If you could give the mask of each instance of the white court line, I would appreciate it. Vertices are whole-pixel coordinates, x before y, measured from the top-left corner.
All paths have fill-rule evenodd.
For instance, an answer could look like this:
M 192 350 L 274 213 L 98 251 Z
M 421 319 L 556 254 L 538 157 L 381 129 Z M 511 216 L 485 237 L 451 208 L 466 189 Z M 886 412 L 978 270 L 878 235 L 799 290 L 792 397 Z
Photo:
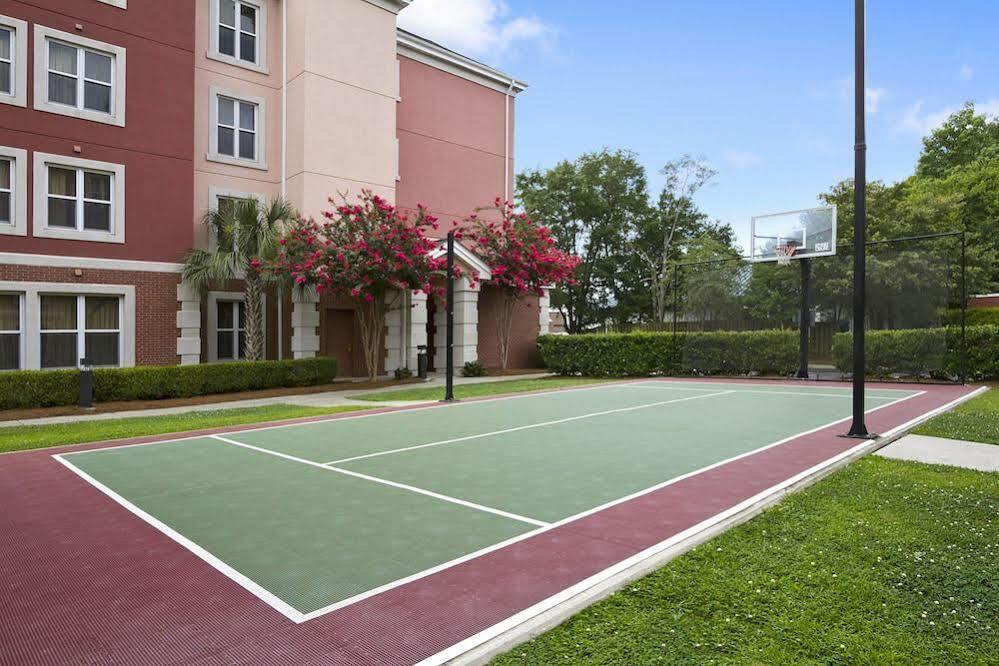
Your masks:
M 681 532 L 567 588 L 448 648 L 419 662 L 416 666 L 438 666 L 449 662 L 554 608 L 634 567 L 728 519 L 741 513 L 806 479 L 812 477 L 871 446 L 877 440 L 865 440 L 835 456 L 797 474 Z M 983 387 L 921 415 L 882 434 L 883 438 L 893 437 L 986 391 L 988 387 Z M 882 409 L 886 405 L 874 408 L 865 413 Z M 915 396 L 910 396 L 898 401 L 901 402 Z M 525 633 L 523 641 L 531 637 Z
M 325 465 L 334 465 L 348 462 L 432 447 L 495 436 L 531 429 L 544 427 L 612 414 L 632 411 L 682 402 L 730 394 L 737 391 L 722 391 L 622 408 L 608 410 L 543 422 L 445 440 L 345 458 L 325 463 Z
M 815 391 L 794 391 L 772 390 L 744 389 L 733 389 L 729 392 L 751 394 L 770 395 L 811 396 L 825 397 L 852 398 L 852 393 L 847 389 L 842 393 L 822 393 Z M 676 385 L 663 386 L 659 386 L 657 382 L 652 381 L 648 382 L 636 382 L 622 385 L 622 388 L 664 390 L 677 390 Z M 865 396 L 872 399 L 891 400 L 895 400 L 899 396 L 884 396 L 869 394 Z M 708 389 L 693 389 L 703 391 Z
M 436 499 L 504 517 L 540 527 L 548 527 L 549 523 L 449 496 L 413 486 L 392 481 L 319 463 L 287 454 L 255 446 L 217 435 L 212 435 L 210 438 L 226 443 L 320 469 L 345 475 L 431 497 Z

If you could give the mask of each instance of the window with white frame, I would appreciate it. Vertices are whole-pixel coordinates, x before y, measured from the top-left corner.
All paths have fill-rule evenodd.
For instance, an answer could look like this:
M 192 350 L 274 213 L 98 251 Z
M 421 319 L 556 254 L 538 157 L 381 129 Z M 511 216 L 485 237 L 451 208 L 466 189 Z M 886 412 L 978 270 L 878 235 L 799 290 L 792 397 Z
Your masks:
M 23 330 L 22 295 L 14 293 L 0 293 L 0 371 L 22 369 L 22 340 Z
M 208 160 L 263 170 L 267 169 L 264 159 L 265 153 L 265 111 L 263 99 L 212 87 L 210 98 L 210 140 Z
M 22 149 L 0 146 L 0 235 L 27 235 L 27 151 Z
M 216 304 L 216 354 L 217 360 L 236 360 L 245 358 L 245 307 L 243 302 L 236 301 L 218 300 Z
M 124 166 L 63 156 L 34 153 L 35 185 L 34 232 L 36 236 L 88 241 L 124 243 L 124 212 Z
M 8 157 L 0 156 L 0 225 L 4 225 L 13 226 L 15 220 L 13 207 L 14 203 L 14 189 L 15 167 L 14 159 Z
M 110 233 L 112 229 L 112 193 L 114 174 L 84 169 L 50 165 L 47 174 L 48 189 L 47 193 L 48 203 L 47 224 L 50 228 L 71 229 L 79 231 L 97 231 Z
M 36 25 L 35 30 L 35 105 L 36 109 L 95 121 L 124 126 L 125 49 L 112 45 Z
M 42 294 L 39 298 L 40 365 L 42 369 L 76 367 L 81 359 L 85 359 L 91 366 L 119 366 L 121 357 L 121 314 L 122 300 L 119 296 Z
M 266 3 L 262 0 L 210 0 L 210 46 L 206 57 L 228 64 L 262 73 L 268 73 L 266 62 L 267 20 Z
M 218 154 L 253 161 L 257 160 L 257 105 L 222 96 L 218 96 L 217 100 L 218 106 Z
M 0 103 L 22 106 L 26 106 L 26 95 L 27 45 L 28 41 L 27 30 L 27 23 L 23 20 L 11 17 L 0 15 Z
M 219 4 L 218 39 L 218 53 L 246 62 L 258 64 L 258 9 L 255 4 L 233 0 L 218 0 Z

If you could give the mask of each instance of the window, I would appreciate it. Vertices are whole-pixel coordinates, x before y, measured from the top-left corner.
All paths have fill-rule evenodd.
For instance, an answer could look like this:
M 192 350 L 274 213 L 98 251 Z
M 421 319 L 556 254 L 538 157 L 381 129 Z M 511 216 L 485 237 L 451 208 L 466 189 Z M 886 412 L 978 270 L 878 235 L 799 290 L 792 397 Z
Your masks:
M 124 126 L 125 49 L 36 25 L 36 86 L 35 105 L 36 109 L 112 124 Z
M 22 346 L 22 329 L 21 298 L 20 294 L 8 294 L 0 293 L 0 370 L 16 370 L 21 368 Z
M 238 95 L 213 87 L 211 98 L 211 127 L 209 160 L 260 169 L 266 169 L 263 159 L 265 150 L 264 133 L 265 126 L 263 100 L 259 98 Z
M 257 63 L 257 45 L 258 31 L 257 8 L 252 4 L 230 0 L 219 0 L 220 7 L 219 14 L 219 30 L 218 41 L 220 53 L 250 63 Z
M 245 309 L 242 302 L 236 301 L 218 301 L 216 305 L 217 309 L 216 329 L 217 345 L 217 360 L 235 360 L 245 358 Z
M 120 243 L 124 242 L 124 166 L 81 159 L 35 153 L 35 236 Z
M 260 0 L 211 0 L 211 46 L 207 55 L 212 59 L 267 74 L 265 51 L 266 37 L 266 4 Z
M 16 105 L 22 107 L 26 106 L 27 64 L 27 23 L 21 19 L 0 15 L 0 103 Z
M 92 366 L 116 366 L 120 365 L 121 315 L 121 299 L 116 296 L 84 296 L 44 294 L 39 296 L 41 368 L 57 368 L 76 367 L 80 359 L 86 359 Z
M 26 235 L 27 226 L 26 222 L 27 208 L 26 194 L 27 188 L 27 159 L 25 150 L 0 146 L 0 234 L 7 235 Z

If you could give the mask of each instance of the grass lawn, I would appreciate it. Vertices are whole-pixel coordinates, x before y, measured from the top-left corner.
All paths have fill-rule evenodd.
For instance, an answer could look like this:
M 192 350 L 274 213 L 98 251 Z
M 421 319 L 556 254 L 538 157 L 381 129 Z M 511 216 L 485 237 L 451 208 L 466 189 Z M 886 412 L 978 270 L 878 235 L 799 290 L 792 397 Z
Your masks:
M 708 542 L 543 635 L 496 659 L 495 664 L 767 664 L 995 664 L 999 645 L 999 475 L 868 457 L 771 509 L 755 519 Z
M 958 407 L 953 411 L 939 416 L 914 430 L 918 434 L 994 444 L 999 445 L 999 388 L 994 388 L 983 395 L 977 397 Z
M 180 414 L 83 421 L 58 424 L 4 427 L 0 428 L 0 453 L 64 445 L 195 430 L 324 415 L 363 409 L 363 407 L 307 407 L 285 404 L 277 404 L 258 407 L 203 411 L 193 411 Z
M 618 380 L 574 377 L 551 377 L 530 379 L 487 382 L 472 384 L 456 384 L 454 390 L 456 399 L 463 399 L 503 394 L 557 389 Z M 380 393 L 374 393 L 355 396 L 353 399 L 378 402 L 437 400 L 443 397 L 444 387 L 423 387 Z

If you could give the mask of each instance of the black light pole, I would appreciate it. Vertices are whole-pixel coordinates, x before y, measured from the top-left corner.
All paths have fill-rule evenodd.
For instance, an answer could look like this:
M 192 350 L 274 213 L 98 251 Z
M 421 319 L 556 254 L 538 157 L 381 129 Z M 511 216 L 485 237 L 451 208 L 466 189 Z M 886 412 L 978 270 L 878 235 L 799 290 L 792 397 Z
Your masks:
M 454 231 L 450 231 L 447 237 L 447 263 L 446 312 L 446 388 L 444 401 L 449 402 L 454 401 L 453 383 L 454 371 L 454 356 L 453 352 L 454 342 L 454 250 L 455 237 Z
M 853 311 L 853 421 L 847 436 L 868 439 L 869 435 L 865 422 L 865 330 L 866 296 L 866 121 L 865 113 L 866 73 L 866 0 L 855 0 L 855 187 Z
M 810 292 L 811 288 L 811 259 L 805 258 L 799 261 L 801 278 L 800 282 L 799 345 L 799 367 L 796 378 L 809 379 L 809 340 L 811 320 Z

